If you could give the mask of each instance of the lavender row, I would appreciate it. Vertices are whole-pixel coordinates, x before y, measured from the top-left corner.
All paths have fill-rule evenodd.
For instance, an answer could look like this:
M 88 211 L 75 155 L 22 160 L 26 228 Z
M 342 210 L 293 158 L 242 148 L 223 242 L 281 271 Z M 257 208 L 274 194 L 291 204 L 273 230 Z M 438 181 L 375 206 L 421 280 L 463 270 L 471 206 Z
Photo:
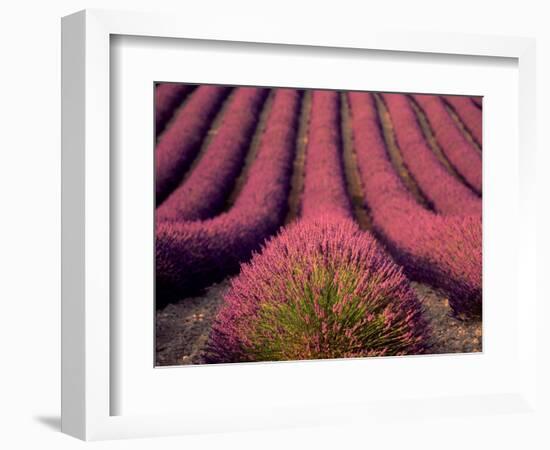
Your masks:
M 352 124 L 358 167 L 366 199 L 375 229 L 399 264 L 404 266 L 409 276 L 447 290 L 450 304 L 457 315 L 478 315 L 481 311 L 482 285 L 481 281 L 482 267 L 482 231 L 480 214 L 443 216 L 424 209 L 418 204 L 402 183 L 390 162 L 381 133 L 374 98 L 368 93 L 350 93 Z
M 478 145 L 482 147 L 482 111 L 476 105 L 471 98 L 462 96 L 444 96 L 445 100 L 457 114 Z
M 451 164 L 471 187 L 479 194 L 482 192 L 482 167 L 481 154 L 466 138 L 458 127 L 450 114 L 447 110 L 443 101 L 439 96 L 427 95 L 414 95 L 413 97 L 423 110 L 428 120 L 435 137 L 443 152 Z
M 242 168 L 258 119 L 259 113 L 268 91 L 264 89 L 243 87 L 237 88 L 223 116 L 219 129 L 207 148 L 204 154 L 185 181 L 180 184 L 156 210 L 158 220 L 202 220 L 212 217 L 221 210 Z
M 179 295 L 191 293 L 237 270 L 240 262 L 247 260 L 254 250 L 258 250 L 265 239 L 275 233 L 283 222 L 288 205 L 287 201 L 294 154 L 300 103 L 300 91 L 286 89 L 276 89 L 272 106 L 260 144 L 257 156 L 250 168 L 247 179 L 234 205 L 229 211 L 209 220 L 193 222 L 171 221 L 158 221 L 156 231 L 156 265 L 157 307 Z
M 443 214 L 460 215 L 474 213 L 479 214 L 481 210 L 481 201 L 472 191 L 447 171 L 435 154 L 428 146 L 413 109 L 408 98 L 402 94 L 383 94 L 384 101 L 390 113 L 394 131 L 404 162 L 423 194 L 434 206 L 437 211 Z
M 477 96 L 473 96 L 469 98 L 471 99 L 471 101 L 480 109 L 482 109 L 482 97 Z
M 340 98 L 338 93 L 334 91 L 313 91 L 312 96 L 312 103 L 308 134 L 308 139 L 304 172 L 304 188 L 301 207 L 301 217 L 308 218 L 321 213 L 328 213 L 348 218 L 353 218 L 350 202 L 347 194 L 342 162 L 342 153 L 340 129 Z
M 184 174 L 195 157 L 217 111 L 230 90 L 226 87 L 216 86 L 201 86 L 192 93 L 190 98 L 182 108 L 178 110 L 169 127 L 159 138 L 155 152 L 155 177 L 156 205 L 160 204 L 180 182 Z
M 418 354 L 426 351 L 429 333 L 420 303 L 400 268 L 390 260 L 370 233 L 362 232 L 353 221 L 340 216 L 316 215 L 285 227 L 280 234 L 268 242 L 261 253 L 254 256 L 251 262 L 242 266 L 239 276 L 234 279 L 213 325 L 204 359 L 210 363 L 289 360 Z
M 157 137 L 163 131 L 166 125 L 172 117 L 175 111 L 185 98 L 187 96 L 196 88 L 196 85 L 177 83 L 161 83 L 156 85 L 155 92 L 155 132 Z

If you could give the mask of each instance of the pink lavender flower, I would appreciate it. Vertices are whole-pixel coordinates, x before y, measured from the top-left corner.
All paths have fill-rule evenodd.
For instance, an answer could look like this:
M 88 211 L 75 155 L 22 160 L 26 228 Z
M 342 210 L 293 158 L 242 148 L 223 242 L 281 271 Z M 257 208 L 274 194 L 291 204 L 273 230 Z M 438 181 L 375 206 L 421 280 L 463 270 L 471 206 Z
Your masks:
M 313 91 L 311 111 L 308 133 L 308 140 L 304 173 L 304 188 L 301 207 L 301 217 L 311 217 L 319 213 L 324 214 L 328 213 L 348 218 L 352 218 L 351 206 L 347 195 L 342 163 L 342 154 L 340 130 L 340 104 L 338 91 Z
M 199 151 L 201 143 L 209 128 L 211 123 L 223 100 L 229 92 L 229 88 L 221 86 L 200 86 L 191 96 L 184 106 L 176 114 L 167 130 L 160 136 L 155 149 L 155 179 L 156 201 L 158 206 L 181 181 L 185 172 Z
M 450 114 L 447 110 L 443 101 L 440 96 L 430 95 L 413 95 L 414 99 L 424 111 L 434 133 L 436 139 L 442 150 L 451 164 L 470 186 L 479 194 L 482 192 L 482 162 L 480 153 L 466 138 L 458 127 Z M 481 115 L 479 110 L 470 102 L 468 98 L 462 98 L 462 100 L 468 102 L 472 109 L 479 114 L 479 125 L 481 125 Z M 454 103 L 462 104 L 458 97 L 450 97 Z
M 158 83 L 155 88 L 155 132 L 157 136 L 163 131 L 166 125 L 173 115 L 177 108 L 185 98 L 188 95 L 196 88 L 196 85 L 180 83 Z
M 470 99 L 481 111 L 482 108 L 482 103 L 483 97 L 477 96 L 474 96 L 470 97 Z
M 398 144 L 405 163 L 422 192 L 432 203 L 436 210 L 444 214 L 455 214 L 462 215 L 470 213 L 479 214 L 481 210 L 481 201 L 472 191 L 452 175 L 448 171 L 437 158 L 433 151 L 429 148 L 408 98 L 402 94 L 383 94 L 384 100 L 389 110 Z
M 242 267 L 240 275 L 233 280 L 229 291 L 224 298 L 224 304 L 213 325 L 206 353 L 206 360 L 210 363 L 313 359 L 414 354 L 421 353 L 427 349 L 429 332 L 420 304 L 401 269 L 389 259 L 370 233 L 363 232 L 352 220 L 330 215 L 300 220 L 286 228 L 268 242 L 260 253 Z
M 156 213 L 158 220 L 201 220 L 212 217 L 219 212 L 228 196 L 241 169 L 249 147 L 262 104 L 267 94 L 267 89 L 241 87 L 236 89 L 224 114 L 220 127 L 200 160 L 187 179 L 177 187 L 157 209 Z
M 218 279 L 238 270 L 240 262 L 247 260 L 266 238 L 275 233 L 283 221 L 287 210 L 292 166 L 295 150 L 296 132 L 300 107 L 300 91 L 288 89 L 276 89 L 272 106 L 260 144 L 257 156 L 250 168 L 247 179 L 233 206 L 229 211 L 209 220 L 192 222 L 178 221 L 157 221 L 156 232 L 156 269 L 157 307 L 176 296 L 195 291 Z
M 402 183 L 390 162 L 380 130 L 374 99 L 369 93 L 349 92 L 352 115 L 352 123 L 358 167 L 368 207 L 377 233 L 398 263 L 405 267 L 408 275 L 446 290 L 449 294 L 450 305 L 457 315 L 476 315 L 481 313 L 482 287 L 482 233 L 480 213 L 445 216 L 428 211 L 418 204 Z
M 444 99 L 453 109 L 462 121 L 474 139 L 481 148 L 482 145 L 482 112 L 480 108 L 481 104 L 481 98 L 477 97 L 451 96 L 445 96 Z M 479 107 L 475 105 L 479 103 Z

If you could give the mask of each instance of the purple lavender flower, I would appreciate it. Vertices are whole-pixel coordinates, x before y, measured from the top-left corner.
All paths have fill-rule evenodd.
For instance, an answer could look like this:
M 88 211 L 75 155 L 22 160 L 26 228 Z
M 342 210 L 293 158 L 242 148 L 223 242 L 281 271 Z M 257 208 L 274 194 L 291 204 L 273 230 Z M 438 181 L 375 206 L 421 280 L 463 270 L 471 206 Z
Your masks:
M 300 220 L 288 226 L 266 244 L 261 253 L 255 255 L 249 263 L 243 265 L 239 276 L 233 279 L 229 292 L 225 295 L 224 304 L 213 325 L 205 357 L 209 363 L 290 360 L 419 354 L 427 349 L 429 332 L 420 304 L 402 271 L 384 252 L 370 233 L 363 232 L 352 220 L 328 214 Z
M 482 145 L 482 123 L 481 98 L 477 97 L 451 96 L 444 96 L 445 101 L 447 102 L 459 117 L 473 137 L 477 144 L 481 147 Z M 479 99 L 479 105 L 476 107 L 476 103 Z
M 349 92 L 352 114 L 352 124 L 359 171 L 367 203 L 376 231 L 399 264 L 405 267 L 409 276 L 445 289 L 449 294 L 450 305 L 457 315 L 477 315 L 481 313 L 482 286 L 482 233 L 480 213 L 445 216 L 428 211 L 418 204 L 400 180 L 388 157 L 380 130 L 374 99 L 369 93 Z
M 482 109 L 482 98 L 484 97 L 476 96 L 471 96 L 470 99 L 481 111 Z
M 308 140 L 304 173 L 304 188 L 301 206 L 301 217 L 311 217 L 320 213 L 325 214 L 340 215 L 346 218 L 353 218 L 350 202 L 347 193 L 342 164 L 342 152 L 340 130 L 340 108 L 339 93 L 335 91 L 313 91 L 311 111 L 308 133 Z
M 156 269 L 157 307 L 179 295 L 196 291 L 212 282 L 238 270 L 240 262 L 247 260 L 266 238 L 275 233 L 284 220 L 288 205 L 288 196 L 293 159 L 295 152 L 296 131 L 300 106 L 300 91 L 288 89 L 277 89 L 256 158 L 251 166 L 247 179 L 233 206 L 229 211 L 209 220 L 192 222 L 176 221 L 157 221 L 156 234 Z
M 260 109 L 267 94 L 267 89 L 251 88 L 237 88 L 225 112 L 219 129 L 202 157 L 187 179 L 174 190 L 169 196 L 157 209 L 156 214 L 159 220 L 203 220 L 211 217 L 220 211 L 234 184 L 236 178 L 240 173 L 258 118 Z
M 458 127 L 450 114 L 447 110 L 443 101 L 440 96 L 428 95 L 414 95 L 413 97 L 423 110 L 428 120 L 437 140 L 439 145 L 449 161 L 467 183 L 470 186 L 479 194 L 482 192 L 482 167 L 481 154 L 466 138 Z M 470 102 L 468 98 L 461 98 L 466 101 L 475 112 L 479 113 L 479 123 L 481 126 L 481 115 L 479 110 Z M 462 105 L 462 102 L 457 100 L 451 100 L 455 103 Z M 454 99 L 459 97 L 451 97 Z
M 192 94 L 187 103 L 176 114 L 169 128 L 161 134 L 155 148 L 155 179 L 156 201 L 158 206 L 179 183 L 182 179 L 185 172 L 199 151 L 201 143 L 209 128 L 211 123 L 223 100 L 229 92 L 229 88 L 221 86 L 205 86 L 198 87 Z
M 429 148 L 408 98 L 402 94 L 383 94 L 383 98 L 389 110 L 398 144 L 405 163 L 422 192 L 432 203 L 438 212 L 445 214 L 453 214 L 462 215 L 470 213 L 481 214 L 481 200 L 468 188 L 447 171 L 430 148 Z
M 172 117 L 177 108 L 185 98 L 188 95 L 196 88 L 196 85 L 179 83 L 158 83 L 155 88 L 155 132 L 157 136 L 163 131 L 166 125 Z

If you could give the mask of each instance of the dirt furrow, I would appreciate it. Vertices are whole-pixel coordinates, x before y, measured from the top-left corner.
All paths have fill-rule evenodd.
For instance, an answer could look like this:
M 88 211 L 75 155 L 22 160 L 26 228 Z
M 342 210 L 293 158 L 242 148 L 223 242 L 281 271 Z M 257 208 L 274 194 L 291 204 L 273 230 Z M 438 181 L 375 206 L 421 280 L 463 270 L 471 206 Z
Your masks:
M 379 94 L 373 93 L 375 99 L 379 117 L 380 125 L 389 157 L 397 173 L 404 184 L 414 197 L 418 203 L 428 209 L 433 209 L 431 204 L 422 193 L 416 182 L 404 162 L 394 134 L 392 121 L 388 110 Z
M 216 135 L 221 124 L 226 110 L 231 103 L 231 101 L 235 94 L 236 90 L 234 87 L 224 100 L 219 110 L 213 120 L 209 128 L 207 133 L 202 142 L 199 150 L 194 159 L 190 164 L 189 168 L 183 176 L 179 184 L 183 184 L 187 179 L 197 165 L 199 163 L 210 144 L 212 140 Z
M 445 106 L 450 115 L 461 132 L 468 142 L 481 153 L 482 151 L 479 145 L 473 137 L 471 133 L 465 125 L 460 117 L 456 112 L 449 104 L 445 102 Z
M 415 100 L 410 97 L 408 98 L 416 115 L 420 126 L 430 149 L 432 150 L 440 162 L 450 174 L 477 195 L 479 195 L 455 168 L 448 159 L 439 145 L 432 129 L 424 112 Z
M 241 173 L 237 178 L 233 190 L 229 195 L 224 210 L 221 212 L 229 210 L 232 207 L 241 191 L 247 179 L 250 167 L 256 158 L 262 137 L 271 109 L 274 93 L 275 91 L 272 89 L 264 103 L 257 123 L 255 131 L 251 140 L 249 149 L 246 156 Z
M 353 207 L 355 218 L 361 228 L 365 230 L 372 230 L 373 226 L 368 211 L 359 175 L 354 147 L 349 104 L 346 92 L 341 92 L 341 130 L 343 154 L 343 163 L 348 193 Z
M 304 179 L 304 170 L 305 156 L 308 139 L 308 135 L 309 121 L 311 109 L 311 91 L 306 91 L 303 93 L 298 130 L 296 144 L 296 153 L 293 168 L 293 172 L 291 180 L 291 187 L 289 195 L 289 202 L 288 212 L 285 221 L 285 225 L 296 219 L 300 213 L 300 206 L 303 189 Z

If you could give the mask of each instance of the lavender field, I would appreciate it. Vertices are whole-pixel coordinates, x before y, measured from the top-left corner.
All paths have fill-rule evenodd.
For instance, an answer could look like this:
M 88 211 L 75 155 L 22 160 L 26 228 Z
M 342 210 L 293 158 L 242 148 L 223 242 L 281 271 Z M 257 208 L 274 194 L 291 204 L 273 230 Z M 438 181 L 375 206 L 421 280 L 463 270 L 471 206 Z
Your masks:
M 155 134 L 156 365 L 175 365 L 477 352 L 482 349 L 482 100 L 476 97 L 334 91 L 157 83 L 155 87 Z

